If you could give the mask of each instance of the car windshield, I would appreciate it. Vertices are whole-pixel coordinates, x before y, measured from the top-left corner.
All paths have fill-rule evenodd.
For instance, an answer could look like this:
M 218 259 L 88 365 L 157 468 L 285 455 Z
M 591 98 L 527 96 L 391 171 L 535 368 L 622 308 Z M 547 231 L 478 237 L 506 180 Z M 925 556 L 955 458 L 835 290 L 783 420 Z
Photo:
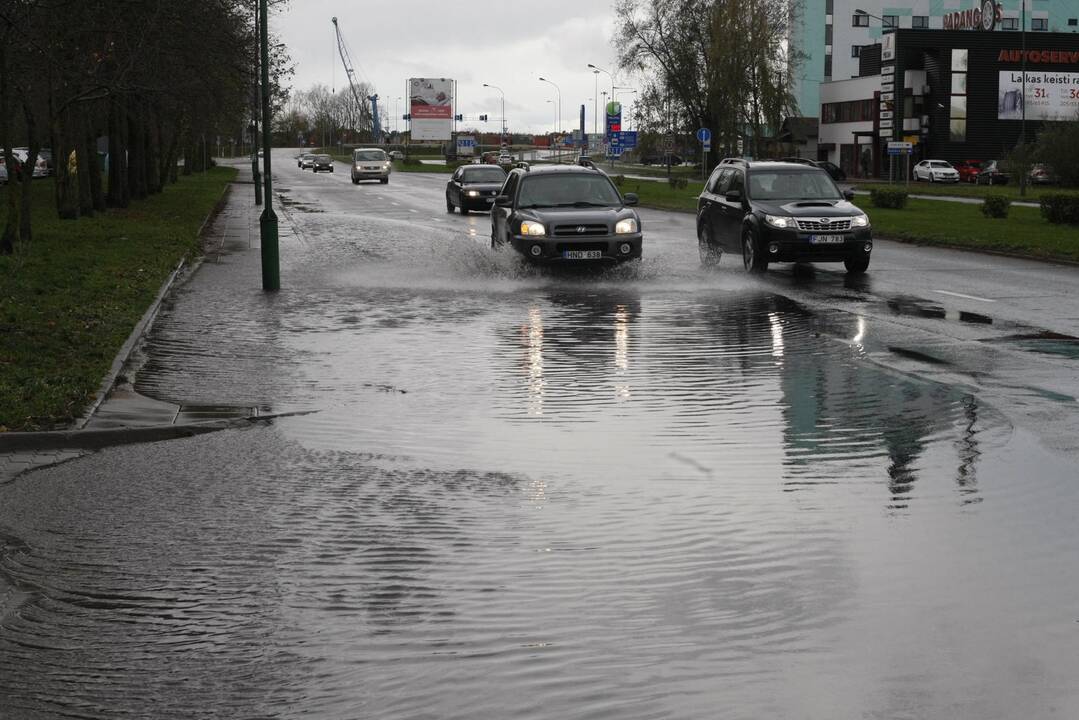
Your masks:
M 952 167 L 948 163 L 941 161 L 930 162 L 930 166 L 936 168 L 942 168 L 949 169 Z
M 506 176 L 502 170 L 497 168 L 480 168 L 476 169 L 470 169 L 463 174 L 462 181 L 470 183 L 500 183 L 504 181 Z
M 787 171 L 758 171 L 751 172 L 749 179 L 749 196 L 758 200 L 840 200 L 842 197 L 835 185 L 827 174 L 821 170 Z
M 621 199 L 611 182 L 606 176 L 595 174 L 578 174 L 561 173 L 548 175 L 527 176 L 522 180 L 518 203 L 518 207 L 549 207 L 600 206 L 605 207 L 622 204 Z
M 327 163 L 332 162 L 332 160 L 330 156 L 326 155 L 321 155 L 316 159 L 321 163 Z
M 383 150 L 361 150 L 355 152 L 354 159 L 360 161 L 377 161 L 384 160 L 387 158 Z

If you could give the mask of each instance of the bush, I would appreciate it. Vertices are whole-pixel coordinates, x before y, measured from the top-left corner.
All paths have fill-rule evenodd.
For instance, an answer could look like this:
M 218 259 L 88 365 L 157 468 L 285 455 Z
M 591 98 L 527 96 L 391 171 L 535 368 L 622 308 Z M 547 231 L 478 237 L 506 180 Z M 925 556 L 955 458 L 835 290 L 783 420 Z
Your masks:
M 422 164 L 421 160 L 415 155 L 408 155 L 400 162 L 404 165 L 417 166 Z
M 613 182 L 619 187 L 622 187 L 626 179 L 624 175 L 619 174 L 612 177 Z
M 1007 196 L 995 194 L 985 196 L 981 209 L 983 215 L 989 218 L 1007 218 L 1011 201 Z
M 686 177 L 679 175 L 671 175 L 668 180 L 670 187 L 674 189 L 684 189 L 688 183 Z
M 902 209 L 906 206 L 908 198 L 908 193 L 904 190 L 880 188 L 875 188 L 870 191 L 871 201 L 875 207 L 889 209 Z
M 1061 122 L 1059 123 L 1045 123 L 1045 129 L 1038 135 L 1033 161 L 1050 164 L 1060 179 L 1062 185 L 1069 186 L 1079 185 L 1079 122 Z
M 1079 224 L 1079 196 L 1057 193 L 1042 195 L 1040 203 L 1041 214 L 1049 222 L 1055 224 Z

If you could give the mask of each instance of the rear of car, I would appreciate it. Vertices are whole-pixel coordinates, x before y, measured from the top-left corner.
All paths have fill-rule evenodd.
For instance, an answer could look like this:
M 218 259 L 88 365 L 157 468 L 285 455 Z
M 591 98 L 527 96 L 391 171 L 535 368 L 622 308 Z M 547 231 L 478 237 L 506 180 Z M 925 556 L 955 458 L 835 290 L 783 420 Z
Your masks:
M 1038 163 L 1033 166 L 1028 176 L 1029 183 L 1034 184 L 1041 184 L 1046 185 L 1059 183 L 1059 179 L 1056 175 L 1051 166 L 1043 163 Z
M 383 184 L 387 184 L 392 170 L 392 165 L 389 155 L 383 150 L 379 148 L 361 148 L 353 151 L 351 170 L 351 177 L 353 184 L 358 184 L 362 180 L 378 180 Z
M 1003 184 L 1007 184 L 1010 179 L 1010 175 L 1002 170 L 999 165 L 998 161 L 994 160 L 983 163 L 976 177 L 975 184 L 986 184 L 990 185 Z
M 333 159 L 328 155 L 319 155 L 314 158 L 312 170 L 316 173 L 321 172 L 334 172 L 334 168 Z

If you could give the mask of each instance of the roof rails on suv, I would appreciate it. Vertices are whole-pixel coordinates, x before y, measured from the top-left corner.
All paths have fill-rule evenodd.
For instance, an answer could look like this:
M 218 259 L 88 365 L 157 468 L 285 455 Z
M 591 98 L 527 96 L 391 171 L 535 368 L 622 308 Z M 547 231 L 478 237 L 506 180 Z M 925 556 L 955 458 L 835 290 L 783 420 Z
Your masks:
M 749 162 L 746 159 L 737 157 L 729 157 L 721 160 L 718 164 L 739 164 L 743 165 L 748 166 Z

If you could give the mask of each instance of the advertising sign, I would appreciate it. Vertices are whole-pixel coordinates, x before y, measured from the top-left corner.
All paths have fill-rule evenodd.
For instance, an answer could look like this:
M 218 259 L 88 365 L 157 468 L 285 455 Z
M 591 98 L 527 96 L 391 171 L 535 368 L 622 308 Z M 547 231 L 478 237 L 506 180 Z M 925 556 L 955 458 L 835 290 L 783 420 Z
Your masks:
M 411 78 L 409 84 L 412 140 L 451 140 L 453 117 L 453 80 L 445 78 Z
M 948 30 L 974 30 L 993 31 L 1002 21 L 1002 7 L 993 0 L 982 0 L 973 8 L 946 13 L 943 17 L 943 29 Z
M 1079 73 L 1035 70 L 1026 72 L 1026 118 L 1032 120 L 1055 121 L 1070 121 L 1079 120 Z M 1019 71 L 1000 71 L 998 90 L 998 120 L 1020 120 L 1023 115 L 1023 73 Z
M 621 116 L 622 108 L 621 104 L 616 101 L 607 102 L 606 109 L 606 135 L 609 140 L 613 133 L 621 132 Z
M 883 34 L 881 45 L 882 45 L 881 56 L 882 62 L 895 60 L 895 34 L 893 33 Z M 883 68 L 881 73 L 884 74 Z

